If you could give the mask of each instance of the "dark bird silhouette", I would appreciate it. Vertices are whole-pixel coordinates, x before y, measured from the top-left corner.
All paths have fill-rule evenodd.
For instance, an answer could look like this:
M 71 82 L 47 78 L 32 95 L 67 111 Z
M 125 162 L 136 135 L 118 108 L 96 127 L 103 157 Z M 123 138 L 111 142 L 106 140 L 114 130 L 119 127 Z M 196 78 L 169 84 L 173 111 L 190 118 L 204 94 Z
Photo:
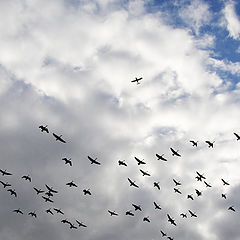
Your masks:
M 176 226 L 175 220 L 172 218 L 171 218 L 169 214 L 167 214 L 168 220 L 170 223 Z
M 234 206 L 231 206 L 227 209 L 232 211 L 235 212 Z
M 36 191 L 37 195 L 43 193 L 44 193 L 44 191 L 35 187 L 32 188 Z
M 162 237 L 164 237 L 168 235 L 161 230 L 160 233 L 161 231 Z
M 17 197 L 17 193 L 16 193 L 15 189 L 13 189 L 15 190 L 11 189 L 6 190 L 9 191 L 11 195 L 12 195 L 16 197 Z
M 136 77 L 135 79 L 130 82 L 137 82 L 135 83 L 140 84 L 140 80 L 142 80 L 142 77 L 138 78 Z
M 70 229 L 77 229 L 77 227 L 73 224 L 70 222 Z
M 127 164 L 124 159 L 122 162 L 121 160 L 118 161 L 119 167 L 120 165 L 127 166 Z
M 223 185 L 231 185 L 223 179 L 221 179 L 223 183 Z
M 135 211 L 138 211 L 136 210 L 142 211 L 141 206 L 139 205 L 132 204 L 132 206 L 133 206 Z
M 172 156 L 176 156 L 181 157 L 181 156 L 178 152 L 179 150 L 176 151 L 172 148 L 170 148 L 171 152 L 172 152 Z
M 13 174 L 9 172 L 6 171 L 8 170 L 4 170 L 0 169 L 0 171 L 2 174 L 2 176 L 7 175 L 8 176 Z
M 46 184 L 45 185 L 48 190 L 49 191 L 53 193 L 58 193 L 58 191 L 53 189 L 54 188 L 50 187 Z
M 207 187 L 213 187 L 205 181 L 204 182 L 204 183 L 206 186 Z
M 72 166 L 72 163 L 71 158 L 68 159 L 65 157 L 61 159 L 66 162 L 64 163 L 66 164 L 70 164 L 68 165 Z
M 187 199 L 189 199 L 194 200 L 193 196 L 189 194 L 188 196 L 187 194 Z
M 69 224 L 70 226 L 71 222 L 66 219 L 64 219 L 60 221 L 65 224 Z
M 54 215 L 54 214 L 51 209 L 52 208 L 50 208 L 46 210 L 46 213 L 48 213 L 52 215 Z
M 147 163 L 143 161 L 145 159 L 141 160 L 136 157 L 134 157 L 137 162 L 138 165 L 145 164 Z
M 31 177 L 29 175 L 26 175 L 22 176 L 22 179 L 29 180 L 27 181 L 31 182 Z
M 52 208 L 58 213 L 64 215 L 64 214 L 61 210 L 61 209 L 56 208 Z
M 175 239 L 169 236 L 167 237 L 169 240 L 173 240 Z
M 209 148 L 213 148 L 213 145 L 215 141 L 211 142 L 209 141 L 205 141 L 205 143 L 207 143 Z
M 42 196 L 42 198 L 46 201 L 44 202 L 49 202 L 53 203 L 54 201 L 48 197 Z
M 183 218 L 187 218 L 187 214 L 182 213 L 179 215 Z
M 133 214 L 131 210 L 127 211 L 125 214 L 130 216 L 134 216 L 134 212 Z
M 155 201 L 154 203 L 155 209 L 160 210 L 161 210 L 160 204 L 159 206 Z
M 77 220 L 75 221 L 78 223 L 79 227 L 87 227 L 87 225 L 86 225 L 81 222 Z
M 84 195 L 91 195 L 90 189 L 84 189 L 83 191 Z
M 16 209 L 12 211 L 15 212 L 19 214 L 23 214 L 23 213 L 20 209 Z
M 37 218 L 37 216 L 35 212 L 34 210 L 34 212 L 30 212 L 27 214 L 33 217 Z
M 97 161 L 96 162 L 97 158 L 94 159 L 89 156 L 88 155 L 88 159 L 92 162 L 90 163 L 93 164 L 101 165 L 101 163 Z
M 54 138 L 55 136 L 56 141 L 59 141 L 63 143 L 67 143 L 66 142 L 62 137 L 62 135 L 58 135 L 54 133 L 53 134 Z
M 112 211 L 108 210 L 108 211 L 111 217 L 112 216 L 118 216 L 118 214 L 114 211 Z
M 180 182 L 175 180 L 174 178 L 173 180 L 175 184 L 175 186 L 181 185 L 181 183 Z
M 150 176 L 150 174 L 149 173 L 144 171 L 141 169 L 140 168 L 140 172 L 144 175 L 142 176 Z
M 3 188 L 5 188 L 10 186 L 12 185 L 7 182 L 5 183 L 2 181 L 0 181 L 0 182 L 3 186 Z
M 195 189 L 195 191 L 197 195 L 197 196 L 201 196 L 202 195 L 202 191 L 201 193 L 198 189 Z
M 226 199 L 226 194 L 222 194 L 222 196 L 221 194 L 222 198 Z
M 68 185 L 70 187 L 77 187 L 77 185 L 72 181 L 65 184 Z
M 135 185 L 135 181 L 132 181 L 129 177 L 128 180 L 130 184 L 130 186 L 137 187 L 135 188 L 139 188 L 139 187 L 136 183 Z
M 44 125 L 40 125 L 39 127 L 41 130 L 41 132 L 45 132 L 44 131 L 48 133 L 49 133 L 49 131 L 47 127 L 48 127 L 48 125 L 42 126 Z
M 160 190 L 160 187 L 159 182 L 154 182 L 154 187 L 155 187 L 159 188 L 157 189 Z
M 144 221 L 151 223 L 150 222 L 149 215 L 148 217 L 144 217 L 143 220 Z
M 52 197 L 53 195 L 53 193 L 49 191 L 48 191 L 44 194 L 48 196 L 48 197 Z
M 234 133 L 235 137 L 236 135 L 237 141 L 240 140 L 240 136 L 236 133 Z
M 202 179 L 198 176 L 195 177 L 197 181 L 202 181 Z
M 197 170 L 196 172 L 197 174 L 197 178 L 196 176 L 197 180 L 202 181 L 202 179 L 207 179 L 202 175 L 204 174 L 200 174 Z
M 167 161 L 167 159 L 163 157 L 164 155 L 163 153 L 162 155 L 156 154 L 157 160 Z
M 190 210 L 188 210 L 192 218 L 193 217 L 197 217 L 197 215 Z
M 177 193 L 182 194 L 182 193 L 179 189 L 175 188 L 174 189 L 175 193 Z
M 198 141 L 191 140 L 189 141 L 193 144 L 191 145 L 197 147 L 197 145 Z

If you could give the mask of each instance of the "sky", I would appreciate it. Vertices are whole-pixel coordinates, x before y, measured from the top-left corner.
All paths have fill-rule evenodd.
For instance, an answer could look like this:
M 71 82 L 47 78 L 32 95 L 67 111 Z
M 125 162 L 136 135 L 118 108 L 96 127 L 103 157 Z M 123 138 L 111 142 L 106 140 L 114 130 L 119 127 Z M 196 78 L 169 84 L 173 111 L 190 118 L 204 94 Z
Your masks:
M 0 176 L 0 181 L 12 184 L 5 188 L 0 183 L 0 237 L 5 240 L 75 240 L 80 238 L 87 240 L 146 240 L 152 240 L 172 238 L 176 240 L 212 240 L 239 239 L 240 231 L 239 225 L 240 211 L 239 142 L 233 133 L 239 134 L 240 104 L 240 2 L 232 0 L 175 0 L 171 1 L 159 0 L 54 0 L 50 1 L 42 0 L 1 0 L 0 5 L 0 127 L 0 169 L 10 172 L 10 176 Z M 37 195 L 33 187 L 47 191 L 45 184 L 59 191 L 52 197 L 53 203 L 44 202 L 45 193 Z M 211 188 L 196 179 L 196 171 L 204 175 Z M 175 185 L 173 179 L 181 182 L 179 189 L 182 194 L 174 192 Z M 70 230 L 69 224 L 61 223 L 65 218 L 79 228 Z M 52 133 L 60 135 L 67 143 L 56 141 Z M 97 158 L 101 165 L 91 164 L 88 157 Z M 173 156 L 170 148 L 177 149 L 182 157 Z M 71 158 L 72 166 L 64 164 L 63 157 Z M 128 178 L 136 182 L 139 188 L 130 187 Z M 135 158 L 144 159 L 145 165 L 137 165 Z M 49 133 L 41 132 L 39 125 L 47 126 Z M 168 161 L 157 160 L 156 154 L 163 155 Z M 141 205 L 142 211 L 135 211 L 132 204 Z M 167 214 L 175 220 L 176 226 L 169 223 Z M 83 189 L 90 189 L 92 195 L 83 195 Z M 161 205 L 161 210 L 154 209 L 153 201 Z M 71 188 L 65 184 L 72 181 L 78 186 Z M 85 223 L 87 227 L 78 227 L 76 220 Z M 139 85 L 132 81 L 136 78 L 143 77 Z M 32 182 L 23 179 L 24 174 L 31 176 Z M 9 189 L 16 190 L 17 198 L 10 194 Z M 54 208 L 62 209 L 64 215 L 54 212 Z M 110 216 L 108 210 L 115 211 L 119 216 Z M 125 160 L 126 166 L 119 166 L 118 160 Z M 139 169 L 148 172 L 151 176 L 143 176 Z M 14 209 L 22 209 L 23 215 L 15 213 Z M 134 217 L 124 214 L 129 210 L 133 211 Z M 192 146 L 190 140 L 198 141 L 197 147 Z M 27 215 L 34 210 L 38 218 Z M 205 141 L 215 142 L 211 149 Z M 160 190 L 154 187 L 154 182 L 159 182 Z M 180 213 L 187 213 L 188 218 L 181 218 Z M 196 213 L 197 218 L 191 217 L 189 211 Z M 202 195 L 198 197 L 194 189 L 201 191 Z M 187 199 L 187 194 L 192 194 L 194 200 Z M 54 215 L 45 213 L 50 207 Z M 150 223 L 143 221 L 143 217 L 149 217 Z M 231 185 L 223 185 L 222 179 L 226 180 Z M 227 209 L 233 205 L 236 213 Z M 222 193 L 226 194 L 227 199 L 221 198 Z M 162 237 L 160 230 L 168 236 Z

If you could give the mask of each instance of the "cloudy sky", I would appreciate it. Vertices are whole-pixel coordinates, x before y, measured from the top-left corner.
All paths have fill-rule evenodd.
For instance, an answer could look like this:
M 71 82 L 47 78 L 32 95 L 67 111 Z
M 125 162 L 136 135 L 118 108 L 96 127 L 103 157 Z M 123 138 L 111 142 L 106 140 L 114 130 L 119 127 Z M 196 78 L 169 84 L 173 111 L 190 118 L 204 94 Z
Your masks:
M 0 237 L 5 240 L 74 240 L 78 239 L 99 240 L 162 239 L 160 229 L 175 240 L 212 240 L 239 239 L 240 199 L 239 171 L 240 157 L 239 143 L 233 133 L 240 133 L 240 82 L 240 2 L 231 0 L 128 0 L 34 0 L 0 0 L 0 149 L 1 155 L 0 168 L 11 172 L 12 176 L 0 176 L 1 181 L 10 183 L 11 187 L 0 186 Z M 54 203 L 44 202 L 45 193 L 37 195 L 33 186 L 46 191 L 45 183 L 59 191 L 52 197 Z M 69 224 L 60 223 L 65 217 L 77 227 L 76 219 L 83 222 L 88 228 L 69 229 Z M 212 188 L 207 188 L 203 182 L 196 181 L 196 171 L 203 173 Z M 49 208 L 59 208 L 65 213 L 50 215 L 44 211 Z M 179 189 L 183 194 L 175 193 L 173 178 L 181 182 Z M 66 143 L 57 142 L 51 133 L 63 136 Z M 97 158 L 101 165 L 91 165 L 87 157 Z M 129 187 L 128 177 L 137 183 L 140 188 Z M 164 154 L 167 162 L 157 160 L 155 153 Z M 48 125 L 49 133 L 39 131 L 39 125 Z M 177 227 L 168 222 L 167 213 L 176 220 Z M 179 151 L 181 157 L 172 156 L 170 147 Z M 134 157 L 144 160 L 147 164 L 138 166 Z M 71 158 L 72 167 L 64 163 L 63 157 Z M 31 175 L 32 183 L 22 179 L 22 175 Z M 143 78 L 139 85 L 130 81 L 137 77 Z M 83 189 L 90 189 L 92 196 L 83 195 Z M 134 211 L 133 204 L 141 205 L 142 211 Z M 7 189 L 14 189 L 18 195 L 16 199 Z M 206 140 L 214 142 L 214 148 L 207 147 Z M 116 211 L 118 216 L 110 217 L 108 210 Z M 33 210 L 38 215 L 36 219 L 27 214 Z M 118 160 L 125 160 L 127 167 L 118 165 Z M 162 210 L 154 210 L 154 201 L 160 205 Z M 142 176 L 140 169 L 148 172 L 152 176 Z M 135 216 L 125 216 L 127 210 L 132 210 Z M 195 212 L 198 218 L 190 217 L 188 210 Z M 193 147 L 189 140 L 198 141 L 198 147 Z M 77 188 L 66 186 L 71 181 L 77 184 Z M 12 210 L 20 208 L 24 215 L 19 215 Z M 158 182 L 162 190 L 153 187 L 153 182 Z M 202 192 L 202 196 L 196 197 L 195 188 Z M 230 186 L 223 186 L 222 178 L 229 182 Z M 188 218 L 182 219 L 180 213 L 187 213 Z M 229 211 L 228 206 L 234 206 L 236 212 Z M 148 216 L 151 222 L 143 222 L 143 218 Z M 194 200 L 187 199 L 187 194 L 192 194 Z M 226 194 L 227 200 L 221 197 L 222 192 Z

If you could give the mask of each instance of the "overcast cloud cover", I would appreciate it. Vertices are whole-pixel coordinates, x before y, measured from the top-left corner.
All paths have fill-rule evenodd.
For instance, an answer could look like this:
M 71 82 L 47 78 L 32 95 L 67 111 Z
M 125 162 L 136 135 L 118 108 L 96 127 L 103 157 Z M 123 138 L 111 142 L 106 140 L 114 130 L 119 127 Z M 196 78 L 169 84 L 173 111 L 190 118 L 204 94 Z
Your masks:
M 240 147 L 233 132 L 240 134 L 240 82 L 239 46 L 240 26 L 240 4 L 236 1 L 177 0 L 173 1 L 134 0 L 130 1 L 108 0 L 34 0 L 14 1 L 1 0 L 0 5 L 0 147 L 1 156 L 0 168 L 11 172 L 13 176 L 0 176 L 0 181 L 12 183 L 11 187 L 0 186 L 0 238 L 6 240 L 74 240 L 78 239 L 93 240 L 162 239 L 160 229 L 176 240 L 214 240 L 239 239 L 240 201 L 240 178 L 239 171 Z M 54 203 L 46 203 L 32 188 L 36 187 L 46 190 L 45 183 L 60 191 L 53 196 Z M 86 224 L 88 228 L 69 229 L 68 224 L 60 223 L 65 217 L 77 227 L 76 219 Z M 204 183 L 195 181 L 196 171 L 203 173 L 211 187 L 207 189 Z M 64 216 L 54 212 L 53 216 L 44 211 L 50 207 L 63 209 Z M 181 182 L 181 195 L 174 192 L 173 178 Z M 67 143 L 55 142 L 52 132 L 63 136 Z M 101 165 L 91 165 L 87 155 L 98 158 Z M 170 147 L 178 150 L 182 157 L 171 156 Z M 39 125 L 48 125 L 50 133 L 40 132 Z M 73 167 L 64 164 L 63 157 L 72 158 Z M 164 154 L 168 161 L 157 161 L 156 154 Z M 168 222 L 167 213 L 176 220 L 177 227 Z M 141 205 L 143 212 L 135 212 L 132 203 Z M 146 165 L 138 166 L 135 157 L 146 160 Z M 139 185 L 139 189 L 129 186 L 129 177 Z M 77 184 L 78 188 L 71 188 L 65 185 L 72 180 Z M 17 199 L 10 195 L 9 188 L 15 189 L 18 195 Z M 136 77 L 144 77 L 139 85 L 131 82 Z M 82 190 L 90 188 L 92 196 L 84 196 Z M 206 140 L 214 141 L 214 148 L 207 148 Z M 151 177 L 142 176 L 139 168 L 149 172 Z M 30 174 L 32 182 L 25 181 L 21 176 Z M 115 211 L 120 215 L 112 218 L 107 210 Z M 126 160 L 127 167 L 117 165 L 119 160 Z M 193 147 L 189 140 L 198 140 L 198 147 Z M 153 182 L 160 182 L 160 191 L 153 187 Z M 129 209 L 135 213 L 134 217 L 124 215 Z M 20 208 L 24 215 L 19 215 L 11 211 Z M 189 209 L 197 214 L 197 218 L 190 218 Z M 221 177 L 229 182 L 230 186 L 223 186 Z M 154 210 L 154 200 L 163 210 Z M 36 211 L 36 219 L 27 214 L 31 211 Z M 196 197 L 195 189 L 202 191 L 202 196 Z M 188 218 L 182 219 L 179 213 L 188 213 Z M 151 223 L 143 222 L 144 216 L 149 216 Z M 193 194 L 194 201 L 187 199 L 187 194 Z M 234 206 L 236 212 L 229 211 L 228 206 Z M 222 192 L 227 194 L 226 200 L 221 197 Z

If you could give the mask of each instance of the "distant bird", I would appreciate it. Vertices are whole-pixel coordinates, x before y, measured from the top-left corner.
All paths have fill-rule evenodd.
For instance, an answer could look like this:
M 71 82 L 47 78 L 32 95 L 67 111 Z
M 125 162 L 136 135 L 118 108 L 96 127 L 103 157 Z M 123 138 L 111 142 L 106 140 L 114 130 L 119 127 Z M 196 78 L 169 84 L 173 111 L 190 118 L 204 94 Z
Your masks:
M 147 163 L 143 161 L 145 159 L 141 160 L 136 157 L 134 157 L 137 162 L 138 165 L 145 164 Z
M 3 186 L 3 188 L 5 188 L 10 186 L 12 185 L 7 182 L 5 183 L 2 181 L 0 181 L 0 182 Z
M 68 165 L 72 166 L 72 163 L 71 158 L 68 159 L 65 157 L 61 159 L 66 162 L 64 163 L 66 164 L 70 164 Z
M 17 193 L 16 193 L 15 189 L 13 189 L 15 190 L 11 189 L 6 190 L 9 191 L 11 195 L 12 195 L 16 197 L 17 197 Z
M 202 179 L 198 176 L 195 177 L 197 181 L 202 181 Z
M 89 161 L 90 159 L 91 164 L 101 165 L 101 163 L 97 161 L 96 162 L 97 158 L 94 159 L 89 156 L 88 157 Z
M 151 223 L 150 222 L 149 215 L 148 217 L 144 217 L 143 220 L 144 221 Z
M 142 80 L 142 77 L 138 78 L 136 77 L 135 79 L 130 82 L 137 82 L 135 83 L 140 84 L 140 80 Z
M 62 137 L 62 135 L 58 135 L 54 133 L 53 134 L 54 138 L 55 136 L 56 141 L 59 141 L 63 143 L 67 143 L 66 142 Z
M 161 208 L 155 201 L 154 203 L 155 209 L 160 210 L 161 210 Z
M 197 195 L 197 196 L 201 196 L 202 195 L 202 191 L 201 193 L 198 189 L 195 189 L 195 191 Z
M 48 197 L 52 197 L 53 195 L 53 193 L 49 191 L 48 191 L 44 194 L 48 196 Z
M 52 215 L 54 215 L 54 214 L 51 209 L 52 208 L 50 208 L 46 210 L 46 213 L 48 213 Z
M 223 179 L 221 179 L 223 183 L 223 185 L 231 185 Z
M 125 214 L 130 216 L 134 216 L 134 212 L 133 214 L 131 210 L 127 211 Z
M 207 179 L 202 175 L 204 174 L 201 174 L 197 171 L 196 170 L 197 175 L 196 179 L 198 177 L 201 182 L 202 180 L 203 179 Z
M 90 189 L 84 189 L 83 191 L 84 195 L 91 195 Z
M 170 148 L 171 151 L 173 156 L 176 156 L 181 157 L 181 156 L 178 152 L 179 150 L 176 151 L 172 148 Z
M 164 155 L 163 153 L 162 155 L 156 154 L 157 160 L 167 161 L 167 159 L 163 157 Z
M 175 239 L 169 236 L 167 237 L 169 240 L 173 240 Z
M 31 182 L 31 177 L 29 175 L 26 175 L 22 176 L 22 179 L 29 180 L 27 181 Z
M 8 170 L 4 170 L 0 169 L 0 171 L 2 174 L 2 176 L 7 175 L 12 175 L 12 173 L 8 172 L 6 171 Z
M 213 187 L 205 181 L 204 182 L 204 183 L 206 186 L 207 187 Z
M 41 130 L 41 132 L 45 132 L 44 131 L 48 133 L 49 133 L 49 131 L 47 127 L 48 127 L 48 125 L 42 126 L 44 125 L 40 125 L 39 127 Z
M 226 199 L 226 194 L 222 194 L 222 196 L 221 194 L 222 198 Z
M 70 187 L 77 187 L 77 185 L 72 181 L 65 184 L 68 185 Z
M 37 195 L 43 193 L 44 193 L 44 191 L 35 187 L 32 188 L 36 191 Z
M 140 205 L 132 204 L 132 205 L 134 208 L 136 212 L 137 210 L 142 211 L 141 206 Z
M 175 193 L 177 193 L 182 194 L 182 193 L 179 189 L 175 188 L 174 189 Z
M 193 196 L 189 194 L 188 196 L 187 194 L 187 199 L 189 199 L 194 200 Z
M 64 214 L 61 210 L 61 209 L 56 208 L 52 208 L 58 213 L 64 215 Z
M 136 183 L 135 185 L 135 181 L 132 181 L 129 177 L 128 180 L 130 184 L 130 186 L 137 187 L 135 188 L 139 188 L 139 187 Z
M 77 229 L 77 227 L 73 224 L 70 222 L 70 229 Z
M 119 167 L 120 165 L 127 166 L 127 164 L 124 159 L 122 162 L 121 160 L 118 161 Z
M 181 183 L 180 182 L 175 180 L 174 178 L 173 180 L 175 184 L 175 186 L 181 185 Z
M 141 169 L 140 168 L 140 172 L 144 175 L 142 176 L 150 176 L 150 174 L 149 173 L 144 171 Z
M 240 136 L 236 133 L 234 133 L 235 137 L 236 135 L 237 141 L 240 140 Z
M 175 220 L 172 218 L 171 218 L 169 214 L 167 214 L 168 220 L 170 223 L 176 226 Z
M 187 218 L 187 214 L 182 213 L 179 215 L 183 218 Z
M 190 210 L 188 210 L 192 218 L 193 217 L 197 217 L 197 215 Z
M 191 140 L 189 141 L 193 144 L 191 145 L 197 147 L 197 145 L 198 141 Z
M 27 214 L 33 217 L 37 218 L 37 216 L 35 212 L 34 210 L 34 212 L 30 212 Z
M 213 145 L 215 141 L 211 142 L 209 141 L 205 141 L 205 143 L 207 143 L 209 148 L 213 148 Z
M 154 187 L 155 187 L 159 188 L 157 189 L 160 190 L 160 187 L 159 182 L 154 182 Z
M 66 219 L 64 219 L 60 221 L 65 224 L 69 224 L 70 226 L 71 222 Z
M 42 196 L 42 198 L 46 201 L 44 202 L 49 202 L 53 203 L 54 201 L 48 197 Z
M 231 206 L 227 209 L 233 211 L 235 212 L 234 206 Z
M 15 212 L 19 214 L 23 214 L 23 213 L 20 209 L 16 209 L 12 211 Z
M 117 215 L 119 214 L 114 211 L 112 211 L 108 210 L 108 211 L 111 217 L 112 216 L 119 216 Z
M 164 237 L 168 235 L 161 230 L 160 233 L 161 231 L 162 237 Z
M 50 187 L 46 184 L 45 183 L 46 188 L 51 192 L 54 193 L 58 193 L 58 191 L 53 189 L 54 188 Z
M 75 221 L 78 223 L 79 227 L 87 227 L 87 225 L 86 225 L 81 222 L 77 220 Z

